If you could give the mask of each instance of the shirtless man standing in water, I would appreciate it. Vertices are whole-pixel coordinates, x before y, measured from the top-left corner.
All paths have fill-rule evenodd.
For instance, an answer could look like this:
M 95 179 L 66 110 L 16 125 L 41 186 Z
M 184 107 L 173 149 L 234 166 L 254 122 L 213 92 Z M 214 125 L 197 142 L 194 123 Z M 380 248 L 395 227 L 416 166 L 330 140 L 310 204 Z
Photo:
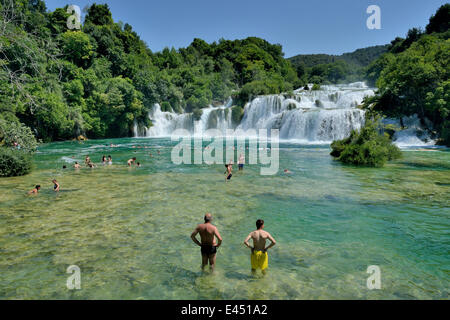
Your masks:
M 191 233 L 191 238 L 195 243 L 201 247 L 202 261 L 202 271 L 209 261 L 211 271 L 214 271 L 216 256 L 217 249 L 222 244 L 222 238 L 217 228 L 211 223 L 212 219 L 212 215 L 208 212 L 204 217 L 204 224 L 199 224 L 192 234 Z M 195 237 L 200 232 L 201 242 Z M 217 236 L 218 242 L 216 243 L 216 238 Z
M 267 232 L 263 230 L 264 226 L 264 220 L 258 219 L 256 223 L 257 230 L 250 233 L 244 241 L 244 243 L 247 247 L 251 249 L 251 263 L 252 273 L 256 273 L 256 269 L 260 269 L 264 275 L 268 266 L 268 255 L 267 250 L 275 245 L 276 243 L 275 239 Z M 266 248 L 266 243 L 267 239 L 271 241 L 271 244 Z M 253 247 L 250 246 L 248 242 L 251 238 L 253 241 Z

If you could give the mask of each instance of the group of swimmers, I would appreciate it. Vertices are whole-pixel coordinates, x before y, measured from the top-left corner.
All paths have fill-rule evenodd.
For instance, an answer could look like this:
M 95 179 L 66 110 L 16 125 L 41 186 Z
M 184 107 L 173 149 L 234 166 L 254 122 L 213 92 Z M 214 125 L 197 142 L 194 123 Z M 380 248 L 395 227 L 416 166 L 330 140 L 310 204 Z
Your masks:
M 55 192 L 59 192 L 60 190 L 60 185 L 55 178 L 54 180 L 53 178 L 52 183 L 54 184 L 53 191 Z M 27 193 L 29 194 L 37 194 L 41 188 L 41 186 L 40 185 L 36 185 L 35 188 L 34 188 Z
M 209 264 L 211 271 L 214 271 L 216 260 L 217 249 L 222 245 L 222 238 L 217 227 L 212 224 L 212 215 L 208 212 L 204 217 L 204 223 L 198 225 L 191 235 L 191 239 L 199 246 L 201 247 L 202 265 L 202 271 Z M 252 250 L 250 258 L 251 262 L 251 270 L 253 274 L 259 269 L 265 274 L 268 267 L 268 250 L 273 247 L 276 243 L 275 239 L 268 232 L 264 231 L 264 220 L 258 219 L 256 222 L 256 230 L 251 232 L 244 240 L 244 245 Z M 253 246 L 249 245 L 250 238 L 253 242 Z M 200 241 L 196 238 L 197 234 L 200 234 Z M 267 240 L 271 242 L 268 246 L 266 246 Z
M 112 158 L 109 154 L 107 158 L 104 154 L 101 161 L 103 165 L 112 165 Z M 137 158 L 133 157 L 127 161 L 127 165 L 130 166 L 135 165 L 139 168 L 141 166 L 140 162 L 137 162 Z M 85 163 L 86 167 L 91 168 L 95 168 L 96 166 L 92 161 L 88 155 L 85 158 Z M 28 192 L 28 194 L 38 194 L 41 187 L 40 185 L 36 185 L 33 189 Z M 60 188 L 60 186 L 56 179 L 51 180 L 54 184 L 54 189 L 52 189 L 56 192 L 59 192 Z M 82 167 L 81 166 L 76 160 L 73 166 L 75 169 L 79 169 Z M 64 164 L 63 169 L 65 169 L 68 167 Z
M 102 165 L 112 165 L 112 159 L 111 155 L 107 155 L 109 156 L 107 157 L 103 154 L 101 161 Z M 133 157 L 127 161 L 127 165 L 130 166 L 135 165 L 139 168 L 141 166 L 140 162 L 137 162 L 137 158 Z M 92 161 L 89 156 L 86 156 L 85 161 L 85 166 L 91 168 L 95 168 L 96 166 Z M 73 167 L 76 169 L 80 169 L 81 165 L 77 162 L 76 161 Z
M 105 164 L 112 165 L 112 158 L 109 154 L 107 159 L 105 155 L 103 155 L 102 158 L 101 163 L 102 161 L 102 165 L 107 165 Z M 85 165 L 90 168 L 95 168 L 96 166 L 92 161 L 88 155 L 85 158 Z M 75 162 L 74 167 L 76 169 L 77 169 L 81 168 L 80 164 L 77 162 Z

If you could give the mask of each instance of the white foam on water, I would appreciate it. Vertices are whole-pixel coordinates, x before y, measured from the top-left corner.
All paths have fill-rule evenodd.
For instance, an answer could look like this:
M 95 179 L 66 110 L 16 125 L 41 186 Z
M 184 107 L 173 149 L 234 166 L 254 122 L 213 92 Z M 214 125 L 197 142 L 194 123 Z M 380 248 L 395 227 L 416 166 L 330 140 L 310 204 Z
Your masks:
M 217 129 L 220 134 L 225 137 L 227 129 L 240 129 L 244 131 L 264 129 L 278 129 L 280 141 L 310 145 L 330 144 L 333 140 L 342 139 L 348 136 L 352 130 L 358 130 L 363 126 L 365 119 L 365 111 L 358 108 L 365 97 L 374 96 L 374 88 L 370 88 L 363 82 L 356 82 L 351 84 L 322 85 L 320 90 L 311 90 L 297 89 L 292 96 L 286 96 L 282 94 L 274 95 L 258 96 L 245 105 L 243 120 L 238 124 L 232 122 L 232 101 L 231 97 L 223 106 L 203 108 L 199 121 L 194 121 L 192 113 L 179 114 L 172 112 L 162 112 L 159 104 L 155 104 L 148 116 L 154 125 L 144 130 L 140 137 L 170 137 L 173 132 L 178 129 L 184 129 L 191 135 L 200 135 L 209 129 Z M 429 146 L 434 145 L 434 141 L 425 137 L 418 138 L 417 133 L 420 122 L 414 118 L 405 118 L 404 122 L 411 124 L 407 131 L 397 132 L 394 138 L 396 144 L 401 147 L 420 146 Z M 138 136 L 138 128 L 135 124 L 135 136 Z M 399 122 L 392 119 L 388 121 Z
M 421 147 L 425 147 L 434 146 L 436 142 L 435 140 L 431 139 L 429 133 L 423 129 L 418 116 L 417 115 L 413 115 L 409 117 L 403 117 L 402 121 L 405 128 L 396 132 L 393 137 L 393 142 L 400 148 L 404 149 L 408 148 Z M 385 119 L 384 121 L 385 123 L 392 124 L 400 128 L 400 119 Z
M 62 156 L 64 157 L 61 157 L 61 160 L 65 161 L 67 163 L 73 163 L 78 160 L 76 159 L 74 159 L 66 156 Z

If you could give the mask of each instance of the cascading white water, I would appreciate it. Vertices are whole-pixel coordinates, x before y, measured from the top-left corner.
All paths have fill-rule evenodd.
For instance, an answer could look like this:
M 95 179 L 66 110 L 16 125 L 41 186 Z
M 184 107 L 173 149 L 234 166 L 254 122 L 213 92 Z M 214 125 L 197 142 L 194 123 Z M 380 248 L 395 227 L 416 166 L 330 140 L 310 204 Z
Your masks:
M 202 109 L 202 114 L 199 121 L 194 121 L 193 115 L 190 113 L 179 114 L 171 112 L 162 112 L 159 104 L 155 104 L 150 113 L 149 116 L 152 121 L 153 126 L 145 130 L 145 137 L 166 137 L 171 135 L 176 129 L 184 129 L 188 131 L 192 134 L 196 132 L 203 132 L 209 129 L 219 129 L 224 135 L 227 128 L 232 128 L 231 111 L 231 105 L 232 101 L 231 97 L 225 105 L 216 107 L 210 106 L 207 108 Z
M 280 129 L 280 139 L 297 140 L 307 143 L 327 143 L 337 139 L 341 139 L 349 135 L 352 129 L 360 129 L 364 122 L 364 111 L 356 107 L 361 104 L 364 97 L 373 95 L 374 91 L 366 86 L 362 81 L 346 85 L 323 85 L 320 90 L 307 90 L 299 89 L 294 92 L 294 97 L 286 98 L 282 95 L 259 96 L 246 105 L 243 119 L 238 128 L 243 130 L 256 129 Z
M 420 120 L 417 114 L 407 117 L 402 117 L 402 123 L 405 128 L 401 130 L 395 132 L 393 139 L 394 143 L 401 148 L 415 147 L 434 146 L 436 141 L 432 139 L 429 132 L 423 128 Z M 401 127 L 400 119 L 388 119 L 383 120 L 384 123 L 393 125 L 397 128 Z M 428 128 L 432 128 L 432 123 L 428 120 L 424 120 L 427 124 Z
M 373 95 L 374 91 L 361 82 L 344 85 L 323 85 L 320 90 L 306 90 L 300 89 L 295 91 L 293 97 L 287 98 L 282 95 L 259 96 L 245 106 L 244 116 L 237 128 L 245 130 L 252 129 L 280 129 L 280 139 L 293 139 L 311 143 L 320 142 L 329 142 L 335 139 L 341 139 L 348 135 L 351 130 L 360 128 L 364 121 L 364 111 L 356 108 L 362 101 L 364 97 Z M 233 124 L 231 113 L 232 100 L 230 99 L 224 106 L 212 107 L 202 109 L 203 113 L 199 121 L 194 121 L 192 114 L 178 114 L 170 112 L 162 112 L 159 104 L 155 105 L 149 115 L 154 126 L 145 130 L 145 137 L 157 137 L 170 136 L 175 129 L 185 129 L 192 134 L 196 132 L 203 132 L 208 129 L 217 129 L 224 134 L 227 129 L 233 129 L 238 124 Z
M 374 95 L 374 89 L 367 87 L 362 81 L 349 84 L 335 85 L 323 85 L 320 90 L 307 90 L 301 89 L 295 90 L 293 96 L 287 97 L 281 94 L 275 95 L 260 96 L 247 103 L 244 110 L 244 116 L 240 124 L 232 123 L 232 99 L 222 106 L 203 108 L 200 120 L 195 122 L 192 113 L 179 114 L 170 112 L 162 112 L 160 106 L 156 103 L 149 115 L 154 126 L 141 130 L 138 135 L 137 125 L 135 125 L 135 135 L 147 137 L 168 137 L 177 129 L 186 129 L 190 134 L 201 133 L 209 129 L 217 129 L 225 135 L 227 129 L 241 129 L 245 131 L 252 129 L 278 129 L 282 140 L 297 141 L 301 143 L 328 143 L 334 140 L 343 138 L 349 135 L 351 131 L 360 129 L 363 125 L 365 112 L 356 107 L 362 103 L 364 97 Z M 427 145 L 431 145 L 435 142 L 429 138 L 420 126 L 419 120 L 413 117 L 409 120 L 405 118 L 407 129 L 395 133 L 394 142 L 401 147 Z M 399 123 L 394 119 L 386 119 L 386 123 Z

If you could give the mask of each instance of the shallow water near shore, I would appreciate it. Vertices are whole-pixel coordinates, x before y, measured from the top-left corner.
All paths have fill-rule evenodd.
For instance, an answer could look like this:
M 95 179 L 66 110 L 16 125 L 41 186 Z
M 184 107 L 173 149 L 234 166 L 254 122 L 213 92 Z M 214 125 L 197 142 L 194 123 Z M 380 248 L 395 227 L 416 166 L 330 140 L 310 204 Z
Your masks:
M 0 298 L 5 299 L 448 299 L 450 264 L 450 152 L 446 149 L 430 151 L 417 149 L 404 151 L 402 159 L 389 163 L 383 168 L 358 168 L 337 163 L 329 155 L 329 145 L 304 145 L 284 143 L 280 145 L 280 171 L 275 176 L 260 176 L 260 165 L 246 165 L 242 173 L 235 166 L 232 181 L 225 183 L 223 165 L 175 165 L 169 160 L 174 143 L 167 139 L 112 139 L 80 142 L 62 142 L 42 145 L 35 156 L 35 169 L 29 176 L 0 179 Z M 211 212 L 225 242 L 218 250 L 216 274 L 203 274 L 200 270 L 200 249 L 190 240 L 190 234 L 206 212 Z M 259 217 L 266 221 L 266 229 L 277 239 L 277 245 L 269 251 L 269 273 L 264 277 L 251 275 L 249 250 L 242 243 Z M 75 264 L 81 268 L 81 290 L 68 290 L 66 268 Z M 381 270 L 381 290 L 369 290 L 366 285 L 369 265 L 378 265 Z M 74 170 L 72 166 L 75 160 L 84 165 L 84 158 L 88 153 L 98 168 Z M 125 161 L 135 155 L 143 167 L 128 168 Z M 100 163 L 101 155 L 112 155 L 113 165 L 103 167 Z M 36 184 L 43 186 L 39 195 L 29 196 L 25 195 Z M 62 186 L 58 195 L 52 191 L 54 177 Z M 293 174 L 284 175 L 283 168 L 288 168 Z

